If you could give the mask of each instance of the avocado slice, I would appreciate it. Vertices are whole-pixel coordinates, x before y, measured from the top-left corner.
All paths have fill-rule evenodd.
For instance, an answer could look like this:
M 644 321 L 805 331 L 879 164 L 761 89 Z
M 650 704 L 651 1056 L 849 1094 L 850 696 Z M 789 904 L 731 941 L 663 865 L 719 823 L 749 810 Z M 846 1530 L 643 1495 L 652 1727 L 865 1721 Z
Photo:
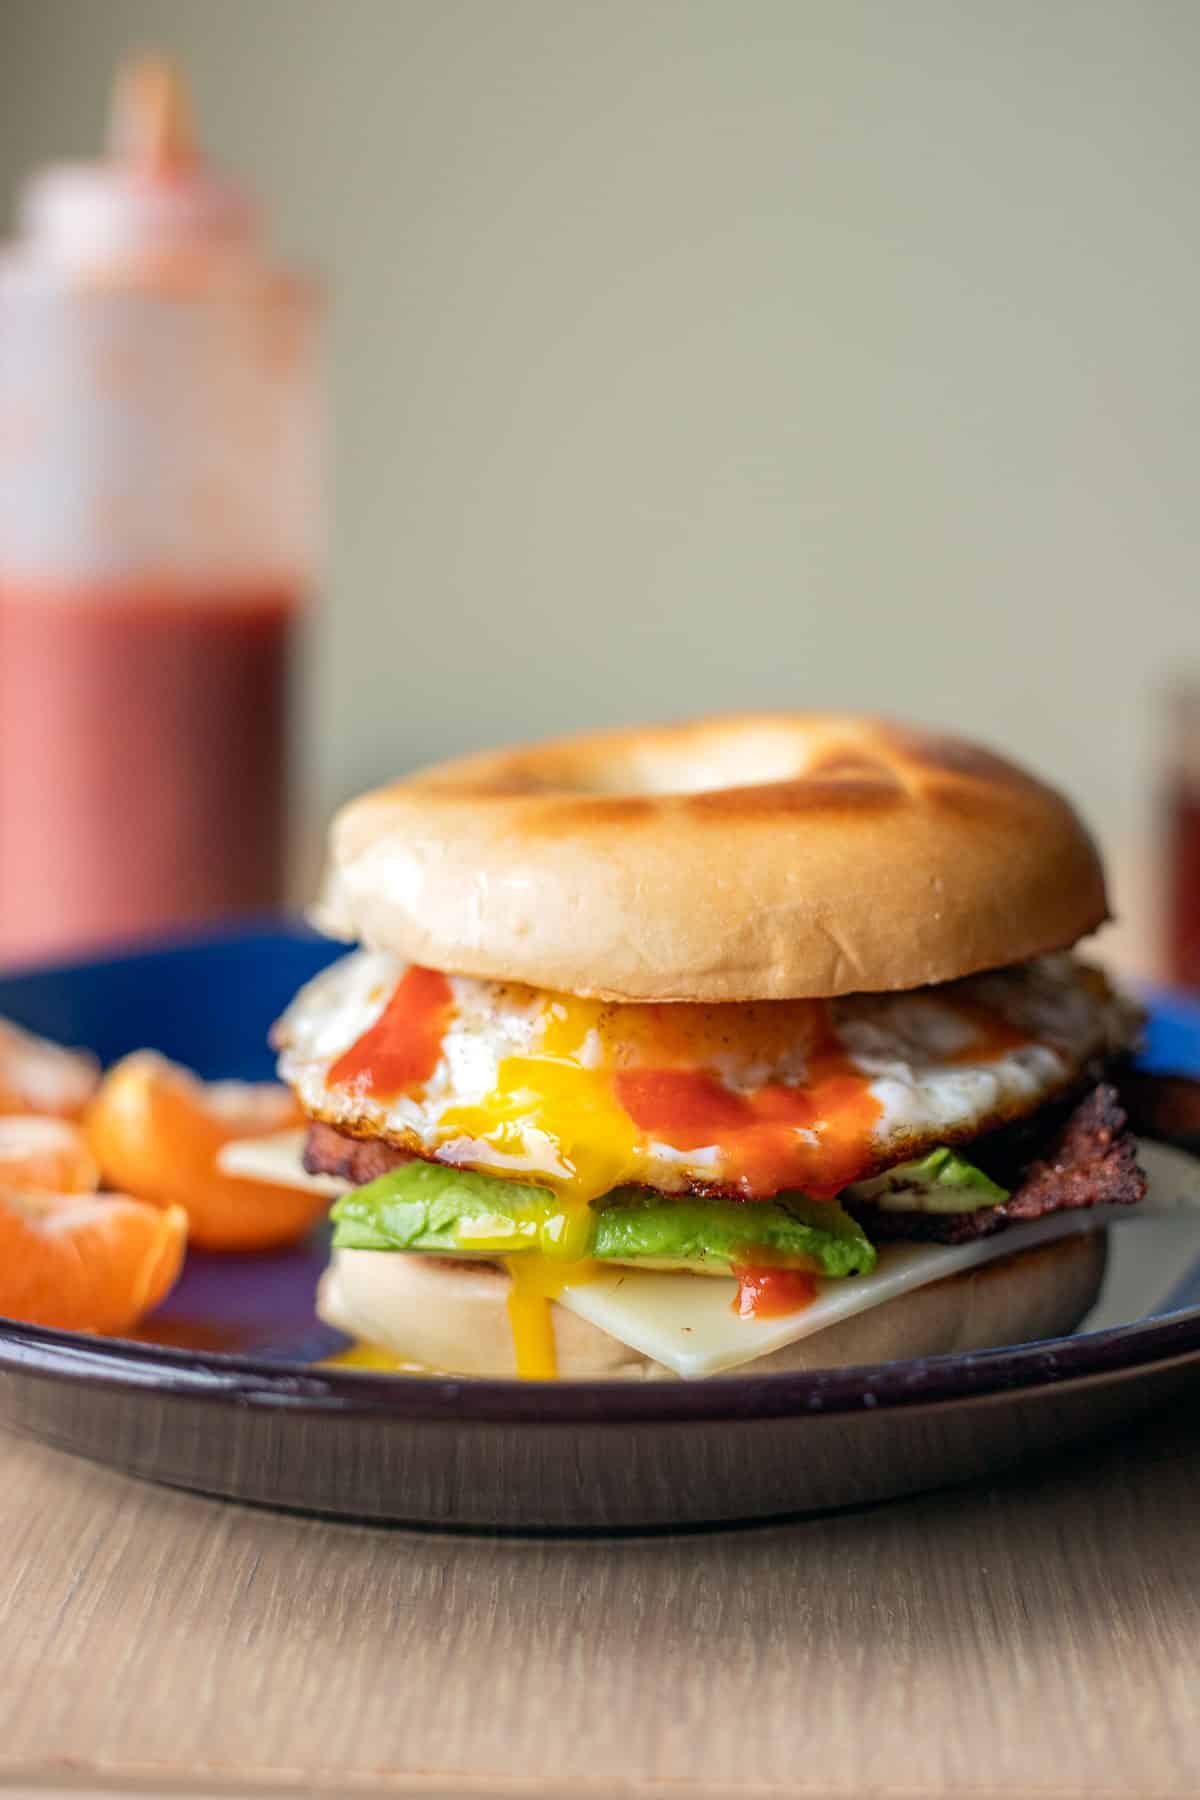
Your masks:
M 1009 1191 L 993 1181 L 976 1166 L 949 1147 L 939 1147 L 921 1158 L 894 1166 L 873 1179 L 855 1184 L 846 1191 L 851 1200 L 870 1201 L 884 1211 L 921 1211 L 933 1213 L 967 1212 L 1002 1203 L 1009 1198 Z
M 859 1225 L 835 1202 L 816 1201 L 791 1193 L 767 1202 L 690 1198 L 675 1200 L 635 1189 L 620 1189 L 580 1212 L 566 1211 L 556 1196 L 546 1189 L 416 1160 L 339 1199 L 332 1208 L 335 1247 L 491 1257 L 532 1249 L 570 1261 L 584 1257 L 725 1275 L 733 1264 L 799 1267 L 832 1277 L 870 1272 L 876 1252 Z
M 593 1254 L 598 1260 L 650 1263 L 659 1268 L 682 1268 L 725 1275 L 733 1265 L 807 1268 L 825 1276 L 838 1277 L 869 1273 L 877 1256 L 861 1227 L 836 1202 L 815 1201 L 793 1192 L 765 1201 L 688 1198 L 673 1200 L 627 1188 L 605 1198 L 598 1209 Z

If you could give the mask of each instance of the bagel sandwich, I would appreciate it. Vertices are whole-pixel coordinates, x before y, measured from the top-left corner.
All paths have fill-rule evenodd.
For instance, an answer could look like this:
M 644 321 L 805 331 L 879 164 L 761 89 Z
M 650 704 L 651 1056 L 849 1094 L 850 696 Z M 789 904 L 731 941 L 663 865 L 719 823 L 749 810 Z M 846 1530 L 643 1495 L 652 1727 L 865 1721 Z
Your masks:
M 273 1030 L 280 1068 L 310 1120 L 294 1174 L 333 1195 L 333 1253 L 318 1299 L 323 1318 L 395 1366 L 483 1376 L 663 1377 L 820 1367 L 1025 1341 L 1072 1331 L 1095 1302 L 1104 1274 L 1106 1220 L 1143 1197 L 1146 1183 L 1112 1076 L 1136 1046 L 1140 1016 L 1073 947 L 1109 916 L 1096 846 L 1065 798 L 1006 759 L 961 740 L 869 718 L 780 713 L 582 736 L 443 763 L 350 803 L 335 820 L 318 923 L 358 946 L 303 988 Z

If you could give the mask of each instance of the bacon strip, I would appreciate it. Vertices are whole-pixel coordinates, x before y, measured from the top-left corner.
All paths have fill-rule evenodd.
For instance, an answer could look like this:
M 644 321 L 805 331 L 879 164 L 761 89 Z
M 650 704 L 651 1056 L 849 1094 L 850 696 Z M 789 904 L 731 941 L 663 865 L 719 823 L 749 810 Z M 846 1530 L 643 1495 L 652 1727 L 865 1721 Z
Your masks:
M 961 1243 L 999 1231 L 1010 1224 L 1030 1221 L 1058 1212 L 1107 1205 L 1133 1205 L 1144 1197 L 1147 1179 L 1137 1163 L 1137 1145 L 1115 1087 L 1105 1082 L 1094 1088 L 1074 1107 L 1045 1154 L 1028 1162 L 1008 1200 L 1001 1204 L 953 1214 L 884 1210 L 873 1204 L 849 1204 L 872 1241 L 898 1238 Z M 971 1157 L 988 1172 L 986 1153 Z

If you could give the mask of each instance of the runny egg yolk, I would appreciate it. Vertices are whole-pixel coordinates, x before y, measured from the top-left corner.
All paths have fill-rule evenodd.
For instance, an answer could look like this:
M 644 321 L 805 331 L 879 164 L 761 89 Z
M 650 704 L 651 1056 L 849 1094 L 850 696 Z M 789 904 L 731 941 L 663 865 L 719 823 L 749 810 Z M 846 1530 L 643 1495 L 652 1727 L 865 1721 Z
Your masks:
M 637 1142 L 637 1127 L 615 1098 L 610 1069 L 586 1067 L 580 1060 L 600 1009 L 585 1000 L 554 1000 L 545 1009 L 540 1056 L 509 1057 L 500 1062 L 495 1089 L 478 1106 L 451 1108 L 441 1116 L 442 1128 L 519 1157 L 528 1133 L 542 1134 L 559 1167 L 554 1177 L 538 1174 L 548 1186 L 546 1212 L 537 1220 L 539 1247 L 502 1258 L 512 1281 L 507 1304 L 519 1377 L 526 1379 L 555 1379 L 557 1364 L 551 1304 L 567 1284 L 587 1280 L 590 1265 L 585 1261 L 592 1231 L 588 1204 L 618 1186 L 628 1170 Z
M 829 1198 L 867 1171 L 882 1105 L 833 1034 L 828 1003 L 811 1001 L 719 1006 L 609 1004 L 565 995 L 546 995 L 537 1052 L 501 1059 L 494 1089 L 476 1104 L 448 1107 L 437 1120 L 442 1143 L 471 1163 L 470 1145 L 488 1146 L 494 1156 L 475 1165 L 505 1170 L 546 1190 L 546 1208 L 531 1223 L 536 1247 L 509 1250 L 512 1233 L 472 1246 L 495 1252 L 512 1277 L 508 1307 L 520 1377 L 554 1378 L 556 1361 L 551 1302 L 568 1286 L 589 1278 L 590 1203 L 638 1176 L 638 1146 L 651 1142 L 715 1152 L 714 1183 L 739 1190 L 748 1203 L 790 1188 Z M 330 1080 L 374 1097 L 420 1092 L 436 1071 L 454 994 L 444 975 L 414 967 L 407 970 L 376 1023 L 332 1065 Z M 731 1048 L 769 1067 L 799 1049 L 805 1063 L 803 1084 L 770 1083 L 749 1092 L 726 1085 L 714 1069 Z M 1026 1038 L 991 1016 L 967 1016 L 976 1033 L 964 1056 L 998 1054 Z
M 558 1373 L 552 1304 L 567 1286 L 587 1280 L 592 1265 L 586 1261 L 564 1262 L 535 1251 L 529 1251 L 504 1258 L 504 1265 L 511 1279 L 507 1305 L 518 1375 L 522 1379 L 555 1379 Z
M 638 1141 L 638 1126 L 616 1097 L 611 1060 L 606 1055 L 597 1067 L 585 1064 L 589 1041 L 603 1009 L 595 1002 L 552 998 L 543 1015 L 540 1053 L 535 1056 L 512 1056 L 500 1061 L 495 1089 L 477 1106 L 448 1108 L 438 1123 L 449 1136 L 461 1136 L 485 1143 L 515 1159 L 521 1155 L 531 1133 L 542 1137 L 557 1166 L 554 1170 L 539 1169 L 536 1179 L 550 1186 L 568 1208 L 579 1208 L 611 1191 L 629 1176 Z

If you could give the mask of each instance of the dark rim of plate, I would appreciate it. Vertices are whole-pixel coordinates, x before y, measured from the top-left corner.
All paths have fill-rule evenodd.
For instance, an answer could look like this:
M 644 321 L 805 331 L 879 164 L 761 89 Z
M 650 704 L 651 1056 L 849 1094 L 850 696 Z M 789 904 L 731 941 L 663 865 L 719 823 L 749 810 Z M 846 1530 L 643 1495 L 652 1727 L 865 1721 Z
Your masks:
M 693 1382 L 626 1383 L 619 1381 L 536 1383 L 476 1378 L 381 1374 L 178 1349 L 117 1339 L 105 1340 L 0 1319 L 0 1370 L 115 1389 L 142 1390 L 176 1397 L 248 1407 L 413 1422 L 580 1425 L 752 1420 L 935 1405 L 1143 1370 L 1200 1353 L 1200 1307 L 1079 1336 L 936 1358 L 797 1373 L 732 1375 Z

